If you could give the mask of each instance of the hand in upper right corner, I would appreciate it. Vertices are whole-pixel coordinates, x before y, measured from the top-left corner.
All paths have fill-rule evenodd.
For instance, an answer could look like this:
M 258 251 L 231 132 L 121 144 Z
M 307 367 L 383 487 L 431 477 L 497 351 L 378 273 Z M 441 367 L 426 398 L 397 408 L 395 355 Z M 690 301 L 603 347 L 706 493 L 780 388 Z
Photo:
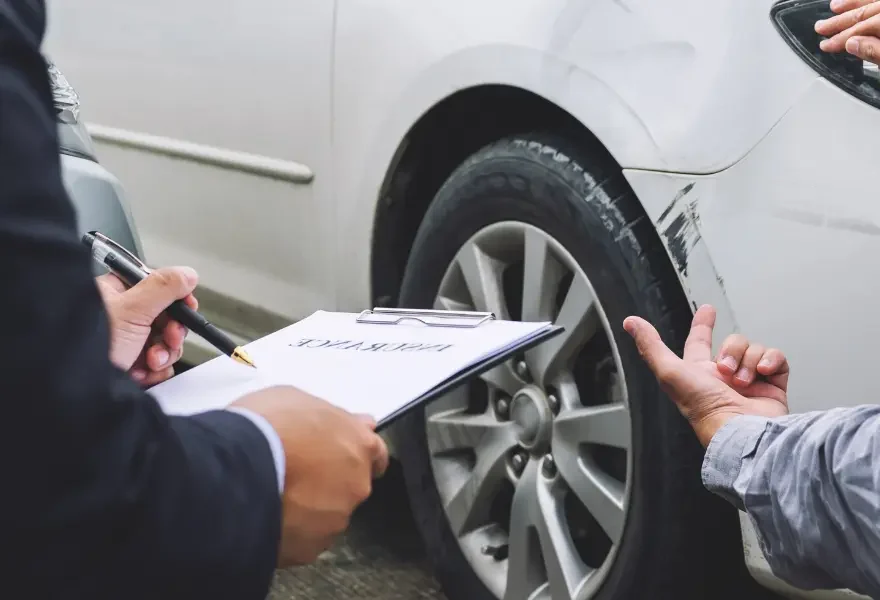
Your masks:
M 834 53 L 846 52 L 867 61 L 880 65 L 880 3 L 875 0 L 831 0 L 830 7 L 836 16 L 815 23 L 815 31 L 826 38 L 820 44 L 820 49 L 825 52 Z

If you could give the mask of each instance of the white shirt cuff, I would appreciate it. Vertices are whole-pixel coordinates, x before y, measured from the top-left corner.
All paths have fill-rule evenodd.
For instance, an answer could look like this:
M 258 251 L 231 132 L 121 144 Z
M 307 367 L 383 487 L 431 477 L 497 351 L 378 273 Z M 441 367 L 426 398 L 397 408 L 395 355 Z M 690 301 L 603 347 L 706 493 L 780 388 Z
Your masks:
M 239 407 L 228 407 L 226 410 L 237 413 L 249 419 L 264 435 L 270 447 L 274 461 L 278 483 L 279 493 L 283 493 L 285 478 L 286 461 L 282 442 L 274 428 L 264 417 L 250 410 Z

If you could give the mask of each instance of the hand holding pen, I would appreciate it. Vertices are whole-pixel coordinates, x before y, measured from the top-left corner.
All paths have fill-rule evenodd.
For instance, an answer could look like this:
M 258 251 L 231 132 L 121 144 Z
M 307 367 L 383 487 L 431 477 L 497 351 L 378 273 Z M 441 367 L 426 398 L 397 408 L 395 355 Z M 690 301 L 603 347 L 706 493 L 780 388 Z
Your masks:
M 181 358 L 187 331 L 185 327 L 164 314 L 165 309 L 175 300 L 182 299 L 192 308 L 197 308 L 198 304 L 192 293 L 197 283 L 197 273 L 186 267 L 172 267 L 153 270 L 149 276 L 131 289 L 111 272 L 95 278 L 106 310 L 110 327 L 110 360 L 119 368 L 128 372 L 129 376 L 144 387 L 151 387 L 175 375 L 175 365 Z
M 254 363 L 247 353 L 225 334 L 195 310 L 197 303 L 187 290 L 191 291 L 195 286 L 195 273 L 187 269 L 169 269 L 167 272 L 171 280 L 187 278 L 182 272 L 191 272 L 191 287 L 185 289 L 187 281 L 169 281 L 167 293 L 177 293 L 161 305 L 168 307 L 164 312 L 167 316 L 200 336 L 224 354 L 245 365 L 255 367 Z M 130 297 L 140 283 L 145 282 L 152 270 L 125 248 L 98 232 L 91 232 L 83 236 L 83 243 L 91 249 L 93 258 L 107 267 L 118 280 L 112 286 L 109 279 L 99 283 L 106 302 L 114 297 L 112 293 L 122 294 L 124 288 L 134 288 L 124 293 Z M 154 319 L 159 315 L 150 315 L 148 309 L 139 317 L 145 323 L 134 323 L 135 326 L 152 326 Z M 170 335 L 171 339 L 165 342 L 179 340 L 182 346 L 183 331 L 172 327 L 170 332 L 166 331 L 164 335 Z M 175 338 L 175 330 L 179 334 Z M 151 306 L 157 306 L 154 301 Z M 149 361 L 149 355 L 144 358 Z

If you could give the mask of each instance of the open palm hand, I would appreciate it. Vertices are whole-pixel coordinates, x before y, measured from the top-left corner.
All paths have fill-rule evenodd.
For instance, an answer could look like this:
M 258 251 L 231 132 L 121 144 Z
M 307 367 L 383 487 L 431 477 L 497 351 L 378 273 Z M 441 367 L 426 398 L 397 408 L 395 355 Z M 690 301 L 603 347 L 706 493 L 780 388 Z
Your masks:
M 681 359 L 664 344 L 655 328 L 648 322 L 638 317 L 628 317 L 623 326 L 633 337 L 642 356 L 657 378 L 662 387 L 689 421 L 703 444 L 707 445 L 719 428 L 736 415 L 780 416 L 788 413 L 787 394 L 789 367 L 785 356 L 778 350 L 751 343 L 743 336 L 737 334 L 729 336 L 723 344 L 716 358 L 712 359 L 712 334 L 715 323 L 716 313 L 713 307 L 706 305 L 696 311 Z

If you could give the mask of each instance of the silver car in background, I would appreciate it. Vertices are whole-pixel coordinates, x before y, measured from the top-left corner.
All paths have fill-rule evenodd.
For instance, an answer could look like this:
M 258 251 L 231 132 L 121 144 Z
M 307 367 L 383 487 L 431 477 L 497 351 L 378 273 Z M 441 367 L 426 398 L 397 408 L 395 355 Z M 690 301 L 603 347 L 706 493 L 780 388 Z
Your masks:
M 66 78 L 52 61 L 47 60 L 57 119 L 63 181 L 76 211 L 79 231 L 99 230 L 124 246 L 138 256 L 143 257 L 141 245 L 129 204 L 125 198 L 119 181 L 99 163 L 92 140 L 81 117 L 79 96 Z

